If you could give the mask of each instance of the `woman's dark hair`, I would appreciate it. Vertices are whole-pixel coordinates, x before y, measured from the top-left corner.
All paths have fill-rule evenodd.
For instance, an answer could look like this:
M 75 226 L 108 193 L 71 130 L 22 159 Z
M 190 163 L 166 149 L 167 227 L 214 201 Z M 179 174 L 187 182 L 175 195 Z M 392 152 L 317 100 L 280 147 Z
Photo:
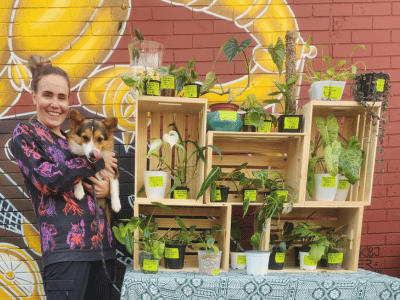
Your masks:
M 70 80 L 68 74 L 62 69 L 58 67 L 52 65 L 49 59 L 44 58 L 37 55 L 31 55 L 28 61 L 28 67 L 32 74 L 31 89 L 37 94 L 38 84 L 42 77 L 49 75 L 57 75 L 61 76 L 65 78 L 68 84 L 68 89 L 70 89 Z

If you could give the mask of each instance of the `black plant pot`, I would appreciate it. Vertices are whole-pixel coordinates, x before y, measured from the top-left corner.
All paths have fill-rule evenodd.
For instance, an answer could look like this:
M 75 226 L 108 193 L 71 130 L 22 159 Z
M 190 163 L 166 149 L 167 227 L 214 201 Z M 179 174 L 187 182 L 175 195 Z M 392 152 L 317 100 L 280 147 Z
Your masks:
M 175 82 L 175 78 L 172 76 L 165 76 L 161 78 L 161 96 L 172 97 L 176 96 L 175 95 L 175 88 L 176 90 Z
M 281 115 L 278 119 L 278 131 L 280 132 L 284 132 L 297 133 L 301 132 L 303 120 L 303 116 L 301 115 Z
M 180 244 L 168 244 L 168 242 L 165 246 L 165 254 L 164 258 L 165 268 L 170 269 L 181 269 L 184 267 L 185 253 L 186 245 Z
M 227 202 L 227 200 L 229 192 L 229 187 L 217 187 L 216 190 L 216 197 L 211 199 L 211 202 Z
M 299 255 L 301 247 L 300 246 L 296 246 L 294 247 L 295 259 L 295 265 L 296 267 L 300 267 L 300 259 Z
M 376 74 L 373 70 L 371 73 L 362 74 L 362 73 L 357 74 L 355 79 L 356 85 L 356 94 L 363 94 L 363 101 L 381 101 L 382 94 L 386 83 L 390 78 L 388 74 L 381 72 Z
M 160 94 L 160 86 L 161 82 L 157 80 L 151 80 L 145 82 L 145 94 L 151 96 L 159 96 Z
M 264 126 L 260 126 L 257 128 L 257 132 L 271 132 L 272 126 L 272 121 L 264 121 Z
M 279 249 L 273 249 L 270 255 L 268 269 L 275 270 L 282 270 L 284 265 L 285 257 L 286 252 L 282 251 Z
M 200 93 L 201 85 L 199 84 L 193 83 L 189 83 L 191 84 L 185 84 L 184 87 L 184 96 L 187 98 L 198 98 L 200 97 Z
M 175 188 L 175 189 L 172 193 L 172 198 L 177 199 L 188 199 L 188 196 L 189 188 L 185 187 L 181 187 L 179 186 Z
M 250 113 L 246 113 L 241 115 L 242 121 L 243 121 L 242 132 L 256 132 L 257 130 L 256 126 L 251 125 L 250 120 Z

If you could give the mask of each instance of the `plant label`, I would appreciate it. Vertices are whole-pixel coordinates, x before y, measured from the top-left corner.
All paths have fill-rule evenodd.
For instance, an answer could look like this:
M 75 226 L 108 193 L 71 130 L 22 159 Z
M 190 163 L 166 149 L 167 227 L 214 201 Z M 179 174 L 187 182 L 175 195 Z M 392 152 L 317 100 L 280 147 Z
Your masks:
M 150 271 L 157 271 L 158 269 L 158 261 L 156 260 L 152 260 L 144 259 L 143 262 L 143 270 Z
M 149 176 L 149 186 L 152 187 L 162 187 L 163 185 L 163 176 Z
M 240 265 L 246 265 L 246 255 L 237 255 L 237 264 Z
M 153 82 L 149 81 L 151 82 L 147 82 L 146 87 L 146 91 L 147 95 L 151 95 L 156 96 L 160 95 L 160 86 L 159 82 Z
M 214 269 L 213 271 L 213 275 L 218 275 L 219 273 L 219 269 Z
M 215 199 L 213 200 L 218 201 L 222 201 L 221 192 L 222 191 L 217 189 L 215 192 Z
M 175 78 L 172 76 L 165 76 L 161 78 L 161 89 L 175 89 Z
M 304 265 L 311 266 L 316 266 L 317 264 L 318 263 L 313 260 L 307 255 L 305 255 L 304 258 Z
M 328 253 L 328 263 L 331 264 L 335 264 L 342 263 L 343 261 L 343 253 Z
M 349 187 L 349 183 L 347 179 L 339 179 L 338 186 L 338 190 L 347 190 Z
M 340 100 L 341 99 L 342 91 L 343 88 L 339 87 L 331 86 L 324 86 L 323 89 L 323 98 L 328 98 Z
M 284 129 L 298 129 L 299 127 L 299 120 L 301 120 L 297 117 L 285 117 L 284 122 Z
M 376 90 L 379 92 L 383 92 L 384 89 L 385 81 L 384 79 L 378 79 L 376 85 Z
M 288 194 L 288 190 L 276 190 L 276 192 L 279 198 L 281 196 L 285 196 L 285 203 L 287 200 Z
M 220 119 L 223 120 L 227 120 L 236 121 L 237 119 L 237 112 L 233 111 L 219 111 L 220 113 Z
M 275 255 L 275 262 L 278 263 L 284 263 L 285 259 L 285 252 L 277 252 Z
M 190 98 L 196 98 L 198 97 L 197 92 L 197 85 L 186 85 L 185 87 L 185 91 L 184 93 L 185 97 Z
M 322 177 L 321 180 L 321 186 L 322 188 L 327 187 L 335 187 L 336 182 L 336 178 L 332 176 L 325 176 L 327 177 Z
M 179 259 L 179 252 L 178 248 L 165 248 L 165 258 L 172 259 Z
M 259 126 L 258 128 L 258 132 L 271 132 L 272 124 L 272 122 L 264 122 L 264 125 L 263 126 Z
M 186 190 L 174 190 L 174 199 L 187 199 L 188 197 L 188 191 Z
M 244 197 L 245 199 L 249 199 L 250 202 L 255 202 L 257 198 L 257 190 L 244 190 Z
M 248 126 L 252 125 L 250 121 L 250 114 L 245 114 L 244 119 L 244 125 Z

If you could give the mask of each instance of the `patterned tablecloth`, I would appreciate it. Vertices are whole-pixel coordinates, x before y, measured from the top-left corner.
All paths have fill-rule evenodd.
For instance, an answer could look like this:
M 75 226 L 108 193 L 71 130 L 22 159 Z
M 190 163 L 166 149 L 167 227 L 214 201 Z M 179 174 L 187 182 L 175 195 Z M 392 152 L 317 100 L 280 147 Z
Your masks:
M 335 299 L 363 300 L 388 299 L 400 300 L 400 279 L 364 270 L 352 273 L 270 273 L 265 276 L 249 276 L 243 271 L 234 270 L 214 276 L 201 276 L 197 273 L 189 272 L 160 272 L 156 274 L 145 274 L 131 270 L 131 267 L 127 267 L 121 292 L 121 300 L 151 300 L 171 299 L 190 300 L 199 300 L 252 299 L 295 300 L 322 299 L 326 300 Z

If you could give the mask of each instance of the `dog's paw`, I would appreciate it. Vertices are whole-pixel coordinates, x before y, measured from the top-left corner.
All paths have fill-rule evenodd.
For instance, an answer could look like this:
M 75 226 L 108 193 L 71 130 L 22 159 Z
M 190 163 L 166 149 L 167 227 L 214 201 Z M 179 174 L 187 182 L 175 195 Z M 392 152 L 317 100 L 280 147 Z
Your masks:
M 121 209 L 121 203 L 119 198 L 117 197 L 111 199 L 111 206 L 113 211 L 118 213 Z
M 79 185 L 75 186 L 74 191 L 75 198 L 78 200 L 82 200 L 84 198 L 85 194 L 84 189 L 82 184 L 77 184 Z

